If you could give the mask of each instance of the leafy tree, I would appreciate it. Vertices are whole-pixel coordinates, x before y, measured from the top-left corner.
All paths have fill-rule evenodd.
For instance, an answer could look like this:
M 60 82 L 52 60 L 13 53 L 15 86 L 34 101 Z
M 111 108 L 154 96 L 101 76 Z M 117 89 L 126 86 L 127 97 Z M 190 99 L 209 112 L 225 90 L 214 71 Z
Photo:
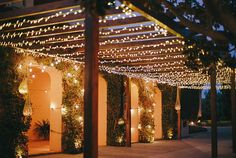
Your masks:
M 230 120 L 231 118 L 231 109 L 230 94 L 230 90 L 219 90 L 217 94 L 217 112 L 218 110 L 217 116 L 218 120 Z M 205 120 L 210 120 L 210 92 L 208 91 L 206 92 L 205 93 L 205 98 L 202 99 L 202 119 Z
M 185 53 L 188 58 L 186 65 L 194 69 L 205 68 L 209 68 L 212 63 L 216 63 L 221 62 L 225 66 L 236 67 L 236 62 L 235 58 L 231 54 L 235 51 L 236 39 L 236 28 L 234 27 L 236 24 L 236 1 L 232 0 L 220 0 L 222 1 L 214 0 L 185 0 L 181 1 L 177 0 L 152 0 L 146 1 L 142 0 L 145 6 L 154 12 L 163 14 L 163 13 L 185 30 L 190 30 L 184 34 L 186 43 L 185 46 Z

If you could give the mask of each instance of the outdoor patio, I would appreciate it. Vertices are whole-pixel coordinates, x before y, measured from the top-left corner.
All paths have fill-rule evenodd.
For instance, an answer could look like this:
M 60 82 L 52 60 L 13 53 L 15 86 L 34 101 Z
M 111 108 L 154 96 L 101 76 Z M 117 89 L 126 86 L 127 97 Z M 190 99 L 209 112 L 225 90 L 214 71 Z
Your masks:
M 235 1 L 207 1 L 133 0 L 4 0 L 0 2 L 0 139 L 0 158 L 28 158 L 28 156 L 39 158 L 160 158 L 235 158 L 236 148 L 236 104 L 235 100 L 236 40 L 236 5 Z M 194 126 L 198 126 L 206 131 L 205 126 L 210 129 L 206 132 L 191 135 L 189 129 Z M 205 99 L 206 110 L 202 110 L 202 90 L 208 91 L 208 100 Z M 227 121 L 232 127 L 219 127 L 219 121 Z
M 211 158 L 210 130 L 208 128 L 208 132 L 204 132 L 190 135 L 190 138 L 185 138 L 179 142 L 178 140 L 172 141 L 163 141 L 165 140 L 156 141 L 152 144 L 138 143 L 132 144 L 132 148 L 120 147 L 99 147 L 99 157 L 102 158 L 160 158 L 176 158 L 176 156 L 183 158 Z M 231 136 L 231 127 L 219 127 L 218 129 L 219 147 L 218 145 L 219 158 L 235 158 L 236 156 L 232 154 L 231 149 L 232 151 Z M 35 156 L 31 157 L 38 158 L 83 158 L 82 154 L 75 155 L 63 154 L 51 154 L 53 155 Z

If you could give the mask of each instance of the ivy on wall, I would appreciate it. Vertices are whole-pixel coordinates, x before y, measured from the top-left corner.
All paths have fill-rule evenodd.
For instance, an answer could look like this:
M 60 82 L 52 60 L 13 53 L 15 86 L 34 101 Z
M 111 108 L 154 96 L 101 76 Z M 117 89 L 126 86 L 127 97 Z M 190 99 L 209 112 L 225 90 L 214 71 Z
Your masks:
M 17 70 L 17 64 L 23 57 L 12 52 L 15 51 L 10 48 L 6 48 L 0 47 L 0 60 L 1 58 L 0 67 L 0 140 L 1 138 L 0 145 L 0 157 L 3 158 L 26 157 L 28 157 L 28 149 L 27 145 L 28 139 L 25 133 L 30 127 L 30 123 L 31 117 L 24 117 L 23 114 L 24 103 L 25 103 L 23 96 L 18 91 L 18 87 L 23 79 L 23 76 Z
M 176 95 L 176 87 L 170 86 L 166 84 L 158 84 L 158 86 L 162 93 L 162 103 L 163 107 L 162 116 L 162 121 L 163 135 L 163 139 L 173 139 L 176 137 L 177 133 L 177 114 L 175 109 Z
M 64 127 L 62 143 L 63 145 L 63 150 L 68 153 L 77 153 L 82 151 L 83 145 L 83 118 L 84 114 L 83 113 L 84 105 L 83 98 L 84 92 L 82 86 L 83 88 L 83 70 L 82 66 L 78 67 L 72 67 L 74 66 L 68 63 L 67 64 L 63 63 L 63 69 L 59 69 L 63 71 L 63 112 L 63 123 Z
M 125 99 L 124 88 L 124 76 L 117 75 L 113 74 L 104 73 L 104 78 L 106 79 L 107 83 L 107 132 L 107 145 L 114 146 L 124 146 L 125 144 L 125 132 L 124 113 L 124 107 L 123 109 Z
M 141 79 L 132 79 L 133 82 L 138 86 L 139 100 L 140 121 L 139 124 L 139 142 L 148 143 L 153 142 L 154 140 L 155 125 L 154 122 L 154 110 L 155 102 L 154 97 L 155 93 L 154 84 L 151 82 L 146 81 Z

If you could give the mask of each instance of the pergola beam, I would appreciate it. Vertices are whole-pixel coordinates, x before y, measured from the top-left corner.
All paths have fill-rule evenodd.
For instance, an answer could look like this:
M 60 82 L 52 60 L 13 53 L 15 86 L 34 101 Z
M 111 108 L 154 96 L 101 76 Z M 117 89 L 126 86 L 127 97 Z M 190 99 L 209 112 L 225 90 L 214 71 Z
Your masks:
M 45 4 L 32 7 L 28 8 L 16 9 L 11 11 L 5 12 L 0 14 L 0 21 L 12 20 L 14 19 L 26 17 L 33 16 L 41 14 L 45 14 L 62 10 L 74 8 L 75 6 L 79 6 L 79 1 L 71 0 L 60 0 L 62 1 L 53 2 Z
M 189 32 L 186 32 L 186 29 L 181 26 L 177 23 L 172 21 L 173 20 L 168 20 L 169 18 L 163 13 L 156 13 L 155 11 L 151 10 L 146 7 L 138 0 L 128 0 L 130 1 L 123 0 L 128 6 L 129 8 L 133 9 L 133 10 L 138 12 L 149 19 L 150 20 L 155 22 L 160 26 L 164 28 L 170 32 L 178 37 L 182 37 L 186 35 Z

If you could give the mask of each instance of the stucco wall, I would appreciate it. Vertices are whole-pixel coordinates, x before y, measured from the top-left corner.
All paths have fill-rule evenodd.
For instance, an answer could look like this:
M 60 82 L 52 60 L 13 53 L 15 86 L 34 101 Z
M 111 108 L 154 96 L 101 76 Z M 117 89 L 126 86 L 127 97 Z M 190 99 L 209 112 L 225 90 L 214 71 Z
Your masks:
M 61 151 L 62 147 L 61 145 L 62 129 L 62 115 L 61 111 L 62 103 L 62 94 L 63 90 L 62 81 L 62 72 L 52 67 L 48 67 L 46 70 L 50 76 L 51 82 L 51 89 L 49 93 L 50 97 L 50 150 L 53 151 Z
M 98 145 L 101 146 L 105 146 L 107 141 L 107 133 L 106 135 L 107 129 L 107 83 L 105 79 L 100 75 L 99 76 L 98 94 Z
M 50 86 L 51 80 L 50 82 L 50 77 L 47 72 L 42 73 L 39 68 L 35 68 L 31 69 L 33 70 L 30 74 L 28 78 L 30 80 L 29 83 L 29 90 L 30 100 L 32 104 L 32 111 L 33 109 L 32 117 L 31 126 L 28 132 L 29 139 L 32 140 L 37 140 L 39 139 L 36 134 L 32 131 L 35 127 L 35 122 L 45 120 L 50 120 L 50 107 L 49 109 L 50 101 L 50 96 L 48 92 L 50 92 Z M 35 75 L 35 78 L 32 77 L 32 75 Z
M 139 102 L 138 88 L 135 84 L 131 82 L 131 142 L 138 142 L 138 126 L 140 119 L 139 113 L 138 110 L 138 100 Z

